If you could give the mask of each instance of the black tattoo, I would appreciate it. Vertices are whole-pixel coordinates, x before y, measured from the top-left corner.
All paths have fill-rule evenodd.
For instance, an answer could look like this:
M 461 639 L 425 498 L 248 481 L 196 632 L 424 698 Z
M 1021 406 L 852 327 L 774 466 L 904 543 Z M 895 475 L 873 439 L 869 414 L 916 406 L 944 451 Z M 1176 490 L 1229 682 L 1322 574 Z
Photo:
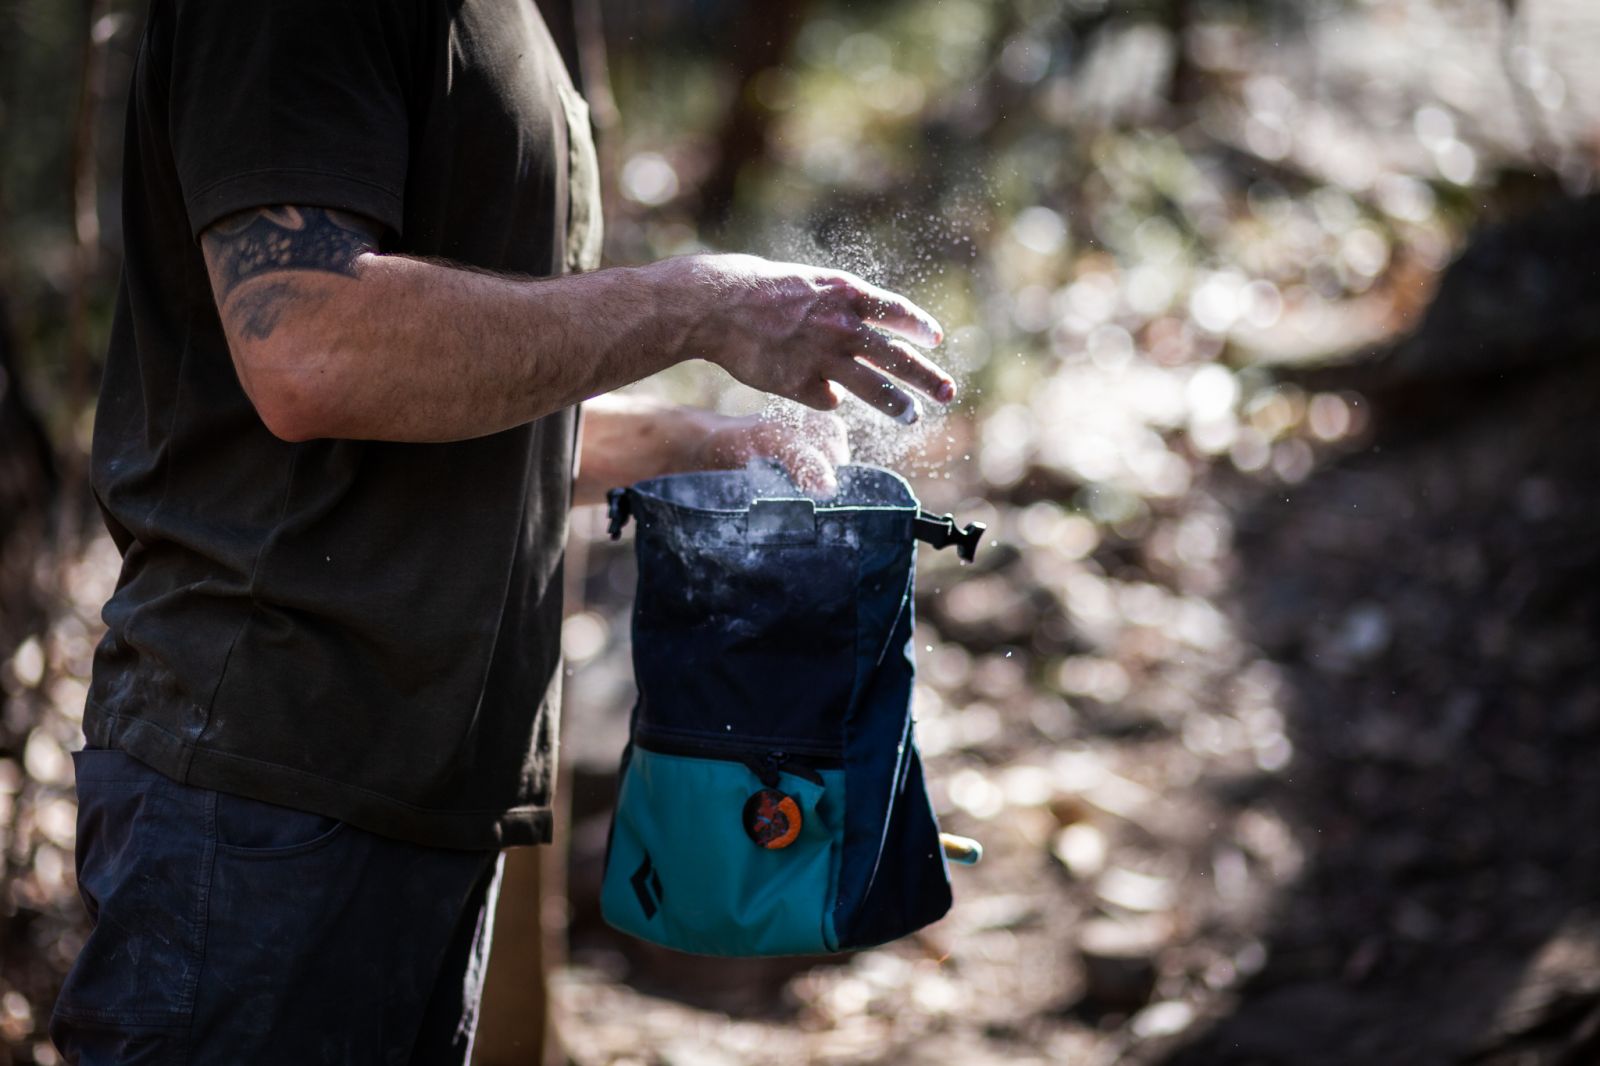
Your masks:
M 207 229 L 202 237 L 215 271 L 216 295 L 220 304 L 244 281 L 269 272 L 303 270 L 355 276 L 355 261 L 361 254 L 377 249 L 376 235 L 362 228 L 352 216 L 319 207 L 282 206 L 243 212 L 220 221 Z
M 231 309 L 241 334 L 246 338 L 258 340 L 268 339 L 275 329 L 283 313 L 285 303 L 299 295 L 291 282 L 277 281 L 257 287 L 241 295 Z

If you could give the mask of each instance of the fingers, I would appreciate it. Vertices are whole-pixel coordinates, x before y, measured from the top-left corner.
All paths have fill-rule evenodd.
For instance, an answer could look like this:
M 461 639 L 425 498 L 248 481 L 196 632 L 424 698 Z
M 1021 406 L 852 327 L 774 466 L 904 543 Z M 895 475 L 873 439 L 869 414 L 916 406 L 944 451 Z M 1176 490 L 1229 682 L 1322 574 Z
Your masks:
M 843 395 L 833 382 L 818 376 L 793 392 L 783 391 L 785 396 L 819 412 L 830 413 L 838 408 L 843 402 Z
M 938 346 L 943 340 L 942 328 L 933 316 L 905 297 L 853 277 L 849 281 L 854 297 L 854 309 L 863 320 L 915 343 L 928 347 Z
M 949 403 L 955 398 L 956 387 L 952 378 L 907 341 L 929 346 L 942 342 L 942 329 L 932 316 L 906 298 L 850 275 L 838 275 L 823 283 L 846 301 L 845 308 L 840 308 L 830 327 L 845 332 L 847 353 L 896 378 L 939 403 Z M 845 369 L 848 380 L 828 370 L 825 374 L 885 412 L 911 420 L 912 401 L 901 388 L 863 377 L 856 371 Z M 877 385 L 864 394 L 861 387 Z
M 906 424 L 915 423 L 920 417 L 920 407 L 914 397 L 876 370 L 852 357 L 843 357 L 835 361 L 824 370 L 828 377 L 878 410 Z
M 955 398 L 955 383 L 949 375 L 920 352 L 903 341 L 887 337 L 871 328 L 863 328 L 860 332 L 856 354 L 873 366 L 892 375 L 941 404 L 948 403 Z
M 831 497 L 837 493 L 837 468 L 849 461 L 850 455 L 847 430 L 842 420 L 831 414 L 803 412 L 798 419 L 761 416 L 734 417 L 710 415 L 717 425 L 698 449 L 692 463 L 698 468 L 736 469 L 756 459 L 772 459 L 784 468 L 793 482 L 807 494 L 818 497 Z
M 819 449 L 808 444 L 796 442 L 791 448 L 786 449 L 777 457 L 796 486 L 808 495 L 820 498 L 830 498 L 838 493 L 838 481 L 834 463 Z
M 848 433 L 842 420 L 832 414 L 806 413 L 798 423 L 762 421 L 753 427 L 753 453 L 777 460 L 797 486 L 811 496 L 831 497 L 837 493 L 837 467 L 849 461 Z

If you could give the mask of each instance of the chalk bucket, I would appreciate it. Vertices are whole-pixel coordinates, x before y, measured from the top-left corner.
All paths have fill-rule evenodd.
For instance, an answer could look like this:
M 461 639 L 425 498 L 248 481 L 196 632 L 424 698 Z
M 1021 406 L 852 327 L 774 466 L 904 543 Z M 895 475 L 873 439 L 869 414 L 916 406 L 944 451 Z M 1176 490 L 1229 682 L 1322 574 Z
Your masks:
M 984 528 L 924 513 L 906 481 L 887 469 L 841 467 L 836 498 L 813 502 L 780 475 L 766 470 L 683 474 L 648 480 L 610 494 L 611 536 L 618 537 L 630 518 L 635 522 L 638 581 L 633 620 L 633 658 L 638 689 L 606 859 L 601 908 L 608 923 L 634 936 L 678 950 L 724 956 L 813 954 L 851 950 L 899 938 L 939 918 L 952 905 L 948 871 L 916 748 L 911 711 L 914 556 L 918 539 L 972 557 Z

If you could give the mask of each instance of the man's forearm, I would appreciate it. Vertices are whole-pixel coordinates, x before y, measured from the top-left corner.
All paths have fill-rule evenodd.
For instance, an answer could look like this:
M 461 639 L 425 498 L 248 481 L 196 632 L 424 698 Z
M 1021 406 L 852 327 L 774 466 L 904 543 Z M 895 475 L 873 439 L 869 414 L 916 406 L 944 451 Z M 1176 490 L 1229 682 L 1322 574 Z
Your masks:
M 254 354 L 242 371 L 246 387 L 273 431 L 293 440 L 321 437 L 427 442 L 470 438 L 510 428 L 643 377 L 666 366 L 680 339 L 671 335 L 684 310 L 658 306 L 645 269 L 622 268 L 571 277 L 537 280 L 512 279 L 398 256 L 364 254 L 355 261 L 355 277 L 303 272 L 282 274 L 239 295 L 247 313 L 230 315 L 230 333 L 241 333 L 235 343 L 254 344 Z M 294 317 L 275 326 L 273 316 Z
M 916 403 L 894 378 L 944 404 L 954 398 L 954 381 L 909 343 L 937 344 L 939 325 L 915 304 L 849 275 L 735 255 L 691 256 L 640 267 L 546 280 L 520 279 L 378 252 L 377 224 L 327 208 L 286 205 L 252 209 L 213 223 L 201 236 L 206 264 L 239 379 L 269 430 L 289 440 L 331 437 L 422 442 L 457 440 L 502 431 L 693 357 L 715 362 L 745 384 L 825 411 L 835 408 L 846 390 L 901 421 L 915 421 Z

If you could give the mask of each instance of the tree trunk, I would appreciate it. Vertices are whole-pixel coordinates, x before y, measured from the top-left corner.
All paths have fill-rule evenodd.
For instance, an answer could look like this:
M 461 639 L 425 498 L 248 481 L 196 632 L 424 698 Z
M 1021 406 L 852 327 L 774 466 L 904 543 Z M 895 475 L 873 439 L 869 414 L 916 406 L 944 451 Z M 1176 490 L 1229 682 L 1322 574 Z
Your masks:
M 38 580 L 40 559 L 46 550 L 50 512 L 58 492 L 58 476 L 49 440 L 22 393 L 16 367 L 18 361 L 3 298 L 0 298 L 0 661 L 5 661 L 28 634 L 36 630 L 44 615 L 45 592 Z M 0 711 L 5 697 L 0 692 Z
M 767 4 L 751 5 L 740 12 L 736 39 L 730 60 L 736 86 L 735 94 L 716 140 L 718 150 L 714 165 L 699 190 L 697 222 L 701 231 L 715 231 L 727 221 L 734 203 L 737 183 L 741 170 L 765 157 L 767 131 L 772 117 L 767 107 L 756 98 L 754 82 L 767 68 L 781 64 L 804 21 L 811 0 L 771 0 Z

